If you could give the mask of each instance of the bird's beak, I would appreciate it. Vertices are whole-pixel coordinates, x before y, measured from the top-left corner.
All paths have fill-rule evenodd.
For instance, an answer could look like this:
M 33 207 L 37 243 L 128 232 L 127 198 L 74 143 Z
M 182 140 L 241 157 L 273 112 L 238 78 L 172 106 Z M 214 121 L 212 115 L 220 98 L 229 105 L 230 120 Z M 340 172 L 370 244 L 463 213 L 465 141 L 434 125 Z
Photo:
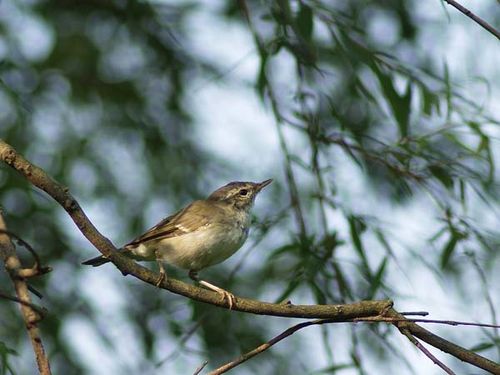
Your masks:
M 259 192 L 265 187 L 270 184 L 273 180 L 271 179 L 269 179 L 264 181 L 260 183 L 257 183 L 256 186 L 256 191 Z

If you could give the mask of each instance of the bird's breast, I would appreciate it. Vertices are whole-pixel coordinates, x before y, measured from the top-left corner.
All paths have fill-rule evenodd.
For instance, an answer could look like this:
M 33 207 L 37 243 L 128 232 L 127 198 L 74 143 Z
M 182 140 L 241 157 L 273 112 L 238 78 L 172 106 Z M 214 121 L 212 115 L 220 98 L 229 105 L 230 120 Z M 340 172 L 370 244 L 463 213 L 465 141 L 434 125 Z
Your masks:
M 192 270 L 199 270 L 223 261 L 235 253 L 243 244 L 247 238 L 248 234 L 248 227 L 233 222 L 231 225 L 227 224 L 213 223 L 202 229 L 179 236 L 165 239 L 159 243 L 159 254 L 162 260 L 181 268 Z

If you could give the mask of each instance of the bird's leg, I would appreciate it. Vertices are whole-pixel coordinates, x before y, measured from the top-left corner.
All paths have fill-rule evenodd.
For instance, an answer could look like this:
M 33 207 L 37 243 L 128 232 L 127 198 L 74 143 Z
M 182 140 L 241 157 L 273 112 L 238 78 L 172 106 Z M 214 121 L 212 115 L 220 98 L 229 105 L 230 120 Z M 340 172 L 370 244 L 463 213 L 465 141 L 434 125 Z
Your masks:
M 157 252 L 155 250 L 156 260 L 157 264 L 158 264 L 160 275 L 158 279 L 155 284 L 158 287 L 160 287 L 161 283 L 166 279 L 166 272 L 165 270 L 162 262 L 158 256 Z
M 197 271 L 191 270 L 189 272 L 189 277 L 200 285 L 206 288 L 207 289 L 214 291 L 218 293 L 222 296 L 223 301 L 227 299 L 228 303 L 228 308 L 231 310 L 233 306 L 236 302 L 236 297 L 231 293 L 206 281 L 202 280 L 199 279 Z

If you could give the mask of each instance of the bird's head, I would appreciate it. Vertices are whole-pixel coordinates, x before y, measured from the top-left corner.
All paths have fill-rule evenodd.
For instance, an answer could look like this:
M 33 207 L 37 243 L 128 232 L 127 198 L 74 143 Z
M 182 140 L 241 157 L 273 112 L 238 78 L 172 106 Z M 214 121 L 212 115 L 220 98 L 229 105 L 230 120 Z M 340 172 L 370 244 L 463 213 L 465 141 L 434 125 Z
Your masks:
M 250 209 L 254 202 L 256 196 L 261 190 L 272 182 L 272 178 L 259 183 L 249 182 L 231 182 L 213 192 L 208 198 L 209 200 L 222 201 L 229 203 L 240 209 Z

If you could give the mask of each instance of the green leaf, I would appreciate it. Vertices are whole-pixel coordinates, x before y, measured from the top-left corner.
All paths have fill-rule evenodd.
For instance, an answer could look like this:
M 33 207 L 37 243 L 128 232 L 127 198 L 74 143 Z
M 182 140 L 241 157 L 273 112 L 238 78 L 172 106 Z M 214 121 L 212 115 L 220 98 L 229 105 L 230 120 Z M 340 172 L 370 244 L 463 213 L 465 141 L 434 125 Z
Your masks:
M 339 364 L 326 367 L 322 369 L 317 370 L 312 373 L 313 375 L 318 374 L 316 375 L 323 374 L 332 374 L 338 371 L 338 370 L 342 370 L 355 367 L 355 365 L 351 363 L 347 363 L 345 364 Z
M 436 232 L 429 240 L 430 242 L 434 242 L 447 232 L 448 228 L 447 226 L 444 226 Z
M 317 304 L 325 304 L 327 303 L 327 299 L 324 292 L 323 291 L 316 283 L 314 280 L 310 280 L 309 283 L 309 285 L 315 297 L 315 300 Z
M 408 136 L 409 122 L 411 110 L 412 88 L 411 82 L 407 83 L 406 89 L 404 95 L 399 95 L 394 86 L 393 79 L 390 75 L 384 72 L 373 63 L 372 68 L 378 79 L 382 89 L 382 91 L 392 111 L 393 115 L 396 120 L 400 132 L 400 136 L 403 138 Z
M 421 85 L 422 99 L 422 109 L 423 113 L 429 116 L 432 116 L 433 109 L 436 109 L 437 112 L 439 112 L 439 99 L 438 95 L 429 90 L 428 88 L 423 85 Z
M 379 288 L 383 285 L 382 281 L 384 277 L 385 273 L 386 266 L 388 261 L 388 257 L 386 256 L 385 256 L 372 279 L 370 281 L 370 289 L 366 299 L 371 300 L 369 299 L 373 299 L 375 295 Z
M 268 260 L 271 260 L 276 258 L 286 253 L 290 252 L 294 253 L 295 252 L 300 248 L 300 244 L 295 242 L 293 243 L 284 245 L 273 250 L 268 256 Z
M 351 300 L 355 299 L 354 298 L 353 293 L 352 295 L 351 289 L 348 283 L 348 281 L 344 275 L 340 266 L 334 261 L 333 263 L 332 261 L 332 266 L 335 272 L 335 279 L 336 279 L 340 294 L 345 298 L 346 296 Z
M 296 21 L 298 29 L 300 34 L 305 40 L 309 41 L 312 39 L 314 22 L 313 13 L 312 8 L 307 5 L 301 2 L 299 10 Z
M 451 237 L 445 245 L 442 252 L 441 257 L 440 264 L 442 269 L 445 269 L 448 265 L 450 259 L 452 255 L 456 248 L 457 243 L 458 243 L 461 238 L 458 236 L 457 232 L 453 230 L 451 233 Z
M 490 138 L 482 131 L 481 126 L 477 123 L 473 121 L 469 121 L 467 124 L 470 128 L 476 134 L 480 137 L 480 141 L 476 151 L 479 154 L 485 154 L 485 157 L 488 163 L 489 169 L 488 178 L 488 182 L 491 183 L 494 179 L 495 166 L 490 143 Z
M 388 254 L 393 255 L 394 253 L 385 235 L 380 228 L 376 228 L 375 231 L 376 236 L 377 238 Z
M 496 339 L 498 340 L 493 340 L 496 342 L 483 342 L 476 345 L 470 348 L 469 350 L 475 352 L 479 352 L 487 350 L 497 346 L 499 343 L 500 345 L 500 340 Z
M 9 362 L 9 355 L 18 356 L 18 354 L 15 350 L 10 348 L 2 341 L 0 341 L 0 368 L 1 374 L 7 374 L 8 372 L 13 375 L 15 375 L 16 374 Z
M 454 182 L 452 177 L 447 169 L 441 166 L 435 164 L 433 165 L 428 166 L 428 169 L 432 175 L 438 179 L 442 184 L 442 185 L 448 189 L 454 188 L 453 187 L 453 182 Z
M 280 303 L 287 299 L 297 288 L 298 286 L 302 284 L 302 278 L 300 277 L 293 277 L 285 290 L 275 299 L 275 303 Z
M 267 54 L 263 51 L 261 51 L 260 58 L 261 58 L 259 70 L 256 84 L 256 88 L 259 95 L 261 99 L 264 99 L 265 88 L 268 86 L 268 83 L 266 71 L 267 59 Z
M 463 209 L 466 209 L 466 187 L 465 182 L 463 179 L 459 179 L 460 200 L 460 201 L 462 205 Z
M 366 256 L 364 247 L 361 240 L 360 235 L 366 228 L 366 225 L 362 219 L 353 215 L 349 215 L 348 219 L 350 230 L 351 237 L 354 247 L 356 251 L 360 257 L 362 262 L 362 267 L 367 277 L 370 278 L 371 276 L 371 272 L 369 267 L 368 260 Z
M 445 86 L 445 92 L 447 107 L 447 111 L 446 118 L 448 122 L 451 118 L 452 108 L 452 92 L 450 76 L 448 66 L 445 62 L 444 65 L 444 76 L 443 78 Z

